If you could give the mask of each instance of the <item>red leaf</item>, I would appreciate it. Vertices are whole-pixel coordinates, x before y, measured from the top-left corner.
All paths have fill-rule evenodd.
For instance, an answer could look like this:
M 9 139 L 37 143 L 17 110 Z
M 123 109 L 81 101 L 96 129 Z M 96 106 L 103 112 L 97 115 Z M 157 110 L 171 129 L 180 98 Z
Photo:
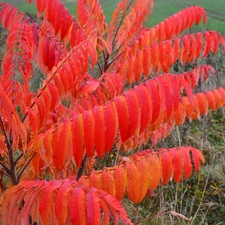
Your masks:
M 31 108 L 28 112 L 30 127 L 33 133 L 33 137 L 36 137 L 38 133 L 38 122 L 37 115 L 34 109 Z
M 114 102 L 113 101 L 110 105 L 109 103 L 105 109 L 104 115 L 105 127 L 105 152 L 106 154 L 109 153 L 112 148 L 117 133 L 118 125 L 118 116 L 116 111 L 116 107 Z
M 106 202 L 102 199 L 100 199 L 100 204 L 101 208 L 104 213 L 104 219 L 103 224 L 109 224 L 110 222 L 110 212 Z
M 46 113 L 46 115 L 49 115 L 51 104 L 51 98 L 47 91 L 45 90 L 43 90 L 42 93 L 42 101 L 44 102 Z
M 41 183 L 40 183 L 35 187 L 34 188 L 34 194 L 33 192 L 32 196 L 25 196 L 24 198 L 24 202 L 27 203 L 23 206 L 21 211 L 20 212 L 21 224 L 28 225 L 30 224 L 29 219 L 30 212 L 32 208 L 33 207 L 34 207 L 36 199 L 38 198 L 38 196 L 42 191 L 45 187 L 46 186 L 48 186 L 48 184 L 44 184 L 43 182 Z M 38 212 L 36 215 L 37 216 Z M 36 217 L 35 219 L 37 219 Z
M 92 111 L 85 111 L 83 116 L 84 124 L 84 141 L 86 149 L 86 151 L 89 157 L 93 157 L 94 151 L 94 133 L 95 131 L 94 126 L 95 126 L 93 113 Z
M 178 124 L 178 126 L 184 123 L 186 116 L 185 108 L 184 107 L 182 103 L 180 103 L 177 109 L 174 113 L 174 119 L 177 126 Z
M 67 119 L 65 123 L 60 124 L 58 128 L 54 133 L 53 138 L 53 161 L 55 165 L 58 170 L 62 170 L 64 167 L 69 154 L 68 153 L 70 152 L 70 148 L 71 130 L 71 124 L 70 120 Z
M 68 214 L 68 202 L 69 196 L 68 198 L 69 192 L 72 187 L 70 183 L 71 182 L 64 181 L 61 186 L 60 186 L 56 196 L 55 205 L 55 211 L 56 217 L 58 221 L 59 225 L 65 225 L 67 220 Z M 80 201 L 79 202 L 80 204 Z
M 86 209 L 87 215 L 87 224 L 92 225 L 97 225 L 101 224 L 101 217 L 100 204 L 99 197 L 96 193 L 95 191 L 91 190 L 87 193 L 86 198 L 86 205 L 87 211 Z
M 176 181 L 177 183 L 181 181 L 182 177 L 183 167 L 183 162 L 181 152 L 179 148 L 177 149 L 173 148 L 175 149 L 171 149 L 172 160 L 174 172 L 173 171 L 175 183 Z
M 174 105 L 173 97 L 172 96 L 170 83 L 168 79 L 166 78 L 168 77 L 160 76 L 156 78 L 157 81 L 159 86 L 161 86 L 163 93 L 165 97 L 165 102 L 167 115 L 166 119 L 167 118 L 169 119 L 172 113 Z
M 207 114 L 208 110 L 208 102 L 205 94 L 203 93 L 199 93 L 196 95 L 198 103 L 199 111 L 201 115 Z
M 135 89 L 139 102 L 141 112 L 139 113 L 141 114 L 140 119 L 140 133 L 144 132 L 143 131 L 152 120 L 152 115 L 153 111 L 152 106 L 152 98 L 151 98 L 147 89 L 144 85 L 138 85 L 140 86 L 136 86 Z
M 143 53 L 144 57 L 142 59 L 143 73 L 144 73 L 146 77 L 150 74 L 152 70 L 151 57 L 151 49 L 149 48 L 145 48 L 147 49 L 144 49 Z
M 161 109 L 161 104 L 159 104 L 163 101 L 162 100 L 160 96 L 161 96 L 161 93 L 159 93 L 157 82 L 153 80 L 149 81 L 147 81 L 146 84 L 147 89 L 148 87 L 149 93 L 150 98 L 152 98 L 152 105 L 149 107 L 152 107 L 154 109 L 152 113 L 152 119 L 151 124 L 153 124 L 158 118 L 160 113 L 163 113 L 159 111 L 163 109 Z
M 202 34 L 198 32 L 197 34 L 196 32 L 196 49 L 195 54 L 196 58 L 199 58 L 200 55 L 202 50 Z
M 181 149 L 183 161 L 184 179 L 185 177 L 186 181 L 190 176 L 192 173 L 192 167 L 190 155 L 190 148 L 188 147 L 182 147 L 179 149 Z
M 84 125 L 83 118 L 82 114 L 79 115 L 74 117 L 72 121 L 72 127 L 71 129 L 73 133 L 72 136 L 73 154 L 76 164 L 79 168 L 81 165 L 81 163 L 84 156 L 83 139 L 84 141 Z
M 170 152 L 164 150 L 166 149 L 161 149 L 160 154 L 161 161 L 162 165 L 162 185 L 165 185 L 172 177 L 173 168 L 172 163 L 172 159 L 170 153 Z
M 44 225 L 48 225 L 49 223 L 49 219 L 52 208 L 52 203 L 55 190 L 59 188 L 61 184 L 61 182 L 56 181 L 52 181 L 50 186 L 47 189 L 43 190 L 42 198 L 41 199 L 39 208 L 41 219 Z
M 212 38 L 213 40 L 213 44 L 212 53 L 215 54 L 218 48 L 219 43 L 219 39 L 218 35 L 215 31 L 211 31 Z
M 98 88 L 100 83 L 99 82 L 97 79 L 91 78 L 93 79 L 89 79 L 77 92 L 77 95 L 81 96 L 85 96 L 93 92 Z
M 39 124 L 39 128 L 41 128 L 43 124 L 43 123 L 46 118 L 45 108 L 43 103 L 42 100 L 38 99 L 36 99 L 35 102 L 37 104 L 38 110 L 39 114 L 38 112 Z
M 45 151 L 46 149 L 45 155 L 45 159 L 49 165 L 52 161 L 52 139 L 53 137 L 52 130 L 50 129 L 46 132 L 43 145 L 44 144 Z
M 119 97 L 115 97 L 114 102 L 115 100 L 118 116 L 119 122 L 120 134 L 122 141 L 123 142 L 127 141 L 128 137 L 128 133 L 129 125 L 128 127 L 129 121 L 128 109 L 127 107 L 126 98 L 123 96 L 117 96 Z
M 208 32 L 204 32 L 204 34 L 205 42 L 204 40 L 205 46 L 203 52 L 203 56 L 201 57 L 205 58 L 208 53 L 209 53 L 211 49 L 213 44 L 212 42 L 212 38 L 210 33 Z
M 56 88 L 52 83 L 48 83 L 47 86 L 48 89 L 51 97 L 51 105 L 50 109 L 51 111 L 55 108 L 57 103 L 58 103 L 59 97 L 58 92 Z
M 69 208 L 71 216 L 72 225 L 86 225 L 87 223 L 86 200 L 86 192 L 80 187 L 75 187 L 71 193 L 71 202 L 69 206 Z
M 211 91 L 207 91 L 206 93 L 205 91 L 205 94 L 207 98 L 209 106 L 209 108 L 213 110 L 214 111 L 216 111 L 217 107 L 216 108 L 216 103 L 215 98 L 212 92 Z
M 93 112 L 95 123 L 95 130 L 94 134 L 95 140 L 95 145 L 98 156 L 101 158 L 103 157 L 103 155 L 105 147 L 105 126 L 104 115 L 104 111 L 105 111 L 103 106 L 96 106 L 95 108 L 94 106 Z
M 185 89 L 185 91 L 186 91 L 190 101 L 192 105 L 194 105 L 194 101 L 193 94 L 192 90 L 190 86 L 183 77 L 180 77 L 178 78 L 181 84 Z
M 203 155 L 198 149 L 191 147 L 192 156 L 194 164 L 195 170 L 196 173 L 199 169 L 200 167 L 200 160 L 204 165 L 205 160 Z
M 126 93 L 125 91 L 126 100 L 128 108 L 129 118 L 129 124 L 127 138 L 130 138 L 135 132 L 138 128 L 138 126 L 140 123 L 140 112 L 139 108 L 138 99 L 136 93 L 133 91 L 127 91 Z
M 133 70 L 136 83 L 137 82 L 139 82 L 142 74 L 142 66 L 140 66 L 142 63 L 142 57 L 143 59 L 142 51 L 140 51 L 136 56 L 134 63 L 134 67 Z

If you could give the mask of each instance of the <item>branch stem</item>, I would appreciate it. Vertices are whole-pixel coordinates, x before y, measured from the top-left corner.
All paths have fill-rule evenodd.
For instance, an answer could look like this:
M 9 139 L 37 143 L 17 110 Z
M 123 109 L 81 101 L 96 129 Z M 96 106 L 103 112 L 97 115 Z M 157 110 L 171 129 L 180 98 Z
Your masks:
M 77 174 L 76 181 L 78 181 L 81 176 L 82 176 L 83 172 L 86 162 L 88 156 L 86 155 L 88 154 L 86 154 L 83 159 L 81 164 L 81 168 L 80 166 L 79 170 Z
M 18 174 L 18 182 L 20 180 L 21 176 L 22 175 L 24 171 L 30 163 L 33 158 L 35 157 L 36 153 L 37 152 L 35 152 L 24 166 L 20 171 Z

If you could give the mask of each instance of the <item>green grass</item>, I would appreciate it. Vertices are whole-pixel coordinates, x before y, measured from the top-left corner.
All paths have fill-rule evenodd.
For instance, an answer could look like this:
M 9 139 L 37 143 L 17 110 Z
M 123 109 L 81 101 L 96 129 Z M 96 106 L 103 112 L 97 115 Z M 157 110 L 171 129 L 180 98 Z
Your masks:
M 208 18 L 207 24 L 205 25 L 204 29 L 213 29 L 225 34 L 225 10 L 221 10 L 224 8 L 224 0 L 184 0 L 157 0 L 155 3 L 153 12 L 149 19 L 146 23 L 147 26 L 152 26 L 162 21 L 171 15 L 179 11 L 188 6 L 193 5 L 198 5 L 204 7 L 207 12 Z M 106 17 L 106 21 L 109 23 L 110 22 L 112 13 L 116 7 L 119 0 L 100 0 L 104 13 Z M 28 12 L 32 14 L 36 14 L 36 9 L 35 4 L 28 4 L 21 1 L 10 0 L 8 1 L 12 3 L 17 6 L 21 11 Z M 77 2 L 76 0 L 63 0 L 65 5 L 73 15 L 75 15 Z M 199 29 L 203 28 L 200 25 Z
M 150 21 L 149 19 L 151 25 L 155 24 L 161 21 L 171 15 L 186 7 L 193 5 L 197 5 L 201 6 L 205 9 L 207 13 L 208 19 L 206 26 L 206 29 L 214 29 L 220 32 L 225 32 L 225 11 L 220 9 L 224 9 L 224 0 L 213 0 L 215 1 L 207 0 L 187 0 L 189 1 L 183 0 L 159 0 L 157 1 L 156 1 L 153 13 L 150 18 Z

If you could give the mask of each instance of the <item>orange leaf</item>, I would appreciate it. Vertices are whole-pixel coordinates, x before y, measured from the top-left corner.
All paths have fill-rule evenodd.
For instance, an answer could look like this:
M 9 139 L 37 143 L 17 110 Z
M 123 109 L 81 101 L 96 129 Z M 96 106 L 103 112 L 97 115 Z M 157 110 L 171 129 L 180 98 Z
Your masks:
M 180 103 L 177 109 L 174 113 L 174 119 L 177 126 L 178 124 L 178 126 L 184 123 L 184 122 L 186 118 L 186 114 L 185 109 L 182 103 Z
M 60 124 L 58 128 L 54 133 L 53 135 L 52 142 L 53 156 L 52 154 L 54 164 L 57 169 L 58 170 L 62 170 L 64 168 L 65 158 L 63 158 L 63 151 L 64 153 L 63 145 L 60 145 L 61 141 L 61 139 L 60 135 L 62 130 L 63 124 Z
M 97 172 L 95 173 L 94 171 L 90 174 L 89 179 L 89 186 L 91 187 L 95 187 L 101 190 L 102 189 L 102 185 L 104 180 L 102 180 L 102 174 L 101 172 Z
M 153 190 L 153 189 L 157 188 L 160 182 L 161 176 L 161 164 L 159 158 L 155 155 L 150 155 L 147 159 L 149 166 L 150 175 L 149 182 L 149 189 Z
M 145 196 L 147 192 L 147 190 L 149 186 L 149 181 L 150 173 L 149 166 L 146 160 L 146 158 L 140 158 L 137 162 L 137 167 L 139 174 L 140 189 L 139 198 L 138 202 L 142 201 L 142 200 Z
M 127 182 L 127 191 L 129 199 L 131 199 L 134 203 L 138 203 L 140 198 L 139 199 L 140 193 L 140 185 L 139 176 L 139 172 L 135 164 L 127 162 L 126 164 Z
M 46 151 L 45 153 L 45 157 L 47 162 L 48 163 L 50 164 L 52 160 L 52 141 L 53 137 L 52 130 L 48 130 L 45 135 L 44 142 L 43 140 L 44 147 Z
M 114 172 L 115 188 L 115 196 L 118 200 L 122 200 L 125 194 L 126 190 L 127 182 L 127 178 L 126 173 L 124 167 L 120 166 L 116 167 L 115 166 Z
M 102 181 L 103 179 L 102 186 L 102 190 L 108 193 L 113 196 L 115 196 L 115 182 L 113 174 L 113 171 L 110 170 L 110 168 L 104 168 L 102 175 Z

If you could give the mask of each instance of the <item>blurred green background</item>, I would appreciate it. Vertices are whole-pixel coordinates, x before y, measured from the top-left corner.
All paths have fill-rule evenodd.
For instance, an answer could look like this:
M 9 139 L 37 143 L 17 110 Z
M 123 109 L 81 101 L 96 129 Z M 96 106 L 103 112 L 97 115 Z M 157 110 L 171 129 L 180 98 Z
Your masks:
M 154 9 L 152 14 L 146 24 L 149 27 L 162 21 L 166 18 L 175 13 L 181 10 L 186 7 L 193 5 L 198 5 L 204 7 L 206 11 L 208 16 L 208 20 L 205 29 L 213 29 L 225 34 L 225 0 L 167 0 L 157 0 L 154 4 Z M 100 2 L 108 23 L 110 22 L 112 13 L 116 7 L 119 0 L 100 0 Z M 35 14 L 36 12 L 36 8 L 34 3 L 28 6 L 27 1 L 17 0 L 8 0 L 7 2 L 13 3 L 16 6 L 21 10 L 28 13 Z M 76 16 L 76 6 L 77 0 L 62 0 L 62 1 L 71 13 Z

